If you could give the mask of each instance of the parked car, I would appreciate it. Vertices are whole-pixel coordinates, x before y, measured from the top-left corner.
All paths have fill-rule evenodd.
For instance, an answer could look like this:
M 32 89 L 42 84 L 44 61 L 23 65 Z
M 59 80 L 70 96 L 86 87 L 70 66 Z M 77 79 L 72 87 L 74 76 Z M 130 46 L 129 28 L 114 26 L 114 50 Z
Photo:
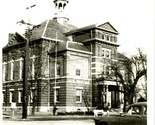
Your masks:
M 105 116 L 101 116 L 95 117 L 95 125 L 147 125 L 147 102 L 137 102 L 139 103 L 131 104 L 129 107 L 126 113 L 120 113 L 118 116 L 117 114 L 113 115 Z

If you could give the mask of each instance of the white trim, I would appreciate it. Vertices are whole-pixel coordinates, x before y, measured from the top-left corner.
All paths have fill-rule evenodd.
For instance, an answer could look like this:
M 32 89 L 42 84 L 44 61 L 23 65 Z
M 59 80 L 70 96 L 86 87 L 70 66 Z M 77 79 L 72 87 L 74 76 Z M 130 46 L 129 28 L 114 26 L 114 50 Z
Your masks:
M 10 91 L 9 94 L 9 102 L 12 103 L 12 101 L 13 91 Z
M 5 92 L 7 92 L 3 90 L 2 93 L 3 97 L 2 98 L 2 103 L 6 102 L 4 101 L 5 99 Z
M 83 87 L 76 87 L 76 89 L 80 89 L 83 90 Z
M 53 87 L 53 89 L 60 89 L 60 86 L 55 86 L 57 87 Z
M 21 90 L 22 92 L 23 88 L 18 88 L 18 92 L 19 91 Z
M 111 59 L 111 49 L 103 48 L 102 46 L 101 52 L 101 54 L 103 50 L 104 52 L 104 56 L 101 55 L 102 59 L 103 58 Z M 109 57 L 107 57 L 107 51 L 109 54 L 108 53 Z
M 76 98 L 77 100 L 77 96 L 81 97 L 80 98 L 80 100 L 78 101 L 76 100 L 76 103 L 82 103 L 82 93 L 83 89 L 81 89 L 81 86 L 80 88 L 76 88 Z
M 102 57 L 98 56 L 93 56 L 91 57 L 92 59 L 95 58 L 102 59 Z
M 72 41 L 66 41 L 68 42 L 80 45 L 83 45 L 83 43 Z
M 34 59 L 39 57 L 40 56 L 36 56 L 34 53 L 33 56 L 29 57 L 30 59 Z
M 42 36 L 42 39 L 51 40 L 51 41 L 62 42 L 61 40 L 60 40 L 49 38 Z
M 9 89 L 9 91 L 14 91 L 16 89 Z
M 92 62 L 92 66 L 94 64 L 102 65 L 104 63 L 100 62 Z
M 116 82 L 117 81 L 104 81 L 104 84 L 107 85 L 117 85 Z
M 44 37 L 46 31 L 49 21 L 49 20 L 48 18 L 43 32 L 42 37 Z
M 22 103 L 21 99 L 22 97 L 22 90 L 20 90 L 22 89 L 18 90 L 18 103 Z
M 12 58 L 11 62 L 10 66 L 11 64 L 10 76 L 10 80 L 13 80 L 13 77 L 14 73 L 13 75 L 14 69 L 14 60 Z
M 6 67 L 7 63 L 5 61 L 2 65 L 2 81 L 5 81 L 6 73 Z
M 80 50 L 69 48 L 66 49 L 68 50 L 78 52 L 89 54 L 94 54 L 92 52 L 88 52 Z
M 82 42 L 86 42 L 94 40 L 102 41 L 102 42 L 111 44 L 116 46 L 120 46 L 120 44 L 118 44 L 115 42 L 108 41 L 103 39 L 97 38 L 93 38 L 85 40 Z

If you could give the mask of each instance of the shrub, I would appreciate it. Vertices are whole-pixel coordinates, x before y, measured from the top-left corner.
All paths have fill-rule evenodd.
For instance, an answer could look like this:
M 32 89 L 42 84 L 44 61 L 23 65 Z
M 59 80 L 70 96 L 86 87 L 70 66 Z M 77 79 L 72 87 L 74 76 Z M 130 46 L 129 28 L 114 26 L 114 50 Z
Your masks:
M 86 111 L 85 114 L 88 115 L 94 115 L 94 112 L 92 111 Z

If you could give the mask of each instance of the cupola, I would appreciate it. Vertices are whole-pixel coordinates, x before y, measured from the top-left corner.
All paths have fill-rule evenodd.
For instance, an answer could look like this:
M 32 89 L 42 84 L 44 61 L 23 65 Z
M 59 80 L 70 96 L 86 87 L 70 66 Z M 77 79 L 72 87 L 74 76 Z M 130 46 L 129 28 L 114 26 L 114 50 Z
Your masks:
M 60 24 L 64 24 L 65 21 L 66 23 L 69 19 L 65 13 L 65 9 L 67 5 L 69 2 L 68 0 L 55 0 L 53 1 L 55 5 L 55 11 L 56 11 L 54 16 L 54 20 L 55 18 Z

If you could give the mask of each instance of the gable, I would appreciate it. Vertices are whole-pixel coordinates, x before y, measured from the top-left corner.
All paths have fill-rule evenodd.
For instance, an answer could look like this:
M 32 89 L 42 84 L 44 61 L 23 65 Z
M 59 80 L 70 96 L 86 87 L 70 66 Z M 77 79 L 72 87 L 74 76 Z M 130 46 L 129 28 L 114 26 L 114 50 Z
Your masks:
M 113 32 L 118 34 L 118 31 L 108 22 L 105 23 L 97 26 L 97 27 L 105 30 Z
M 19 44 L 17 43 L 25 42 L 27 40 L 25 38 L 18 33 L 16 32 L 17 33 L 12 34 L 14 33 L 9 33 L 8 44 L 9 46 Z

